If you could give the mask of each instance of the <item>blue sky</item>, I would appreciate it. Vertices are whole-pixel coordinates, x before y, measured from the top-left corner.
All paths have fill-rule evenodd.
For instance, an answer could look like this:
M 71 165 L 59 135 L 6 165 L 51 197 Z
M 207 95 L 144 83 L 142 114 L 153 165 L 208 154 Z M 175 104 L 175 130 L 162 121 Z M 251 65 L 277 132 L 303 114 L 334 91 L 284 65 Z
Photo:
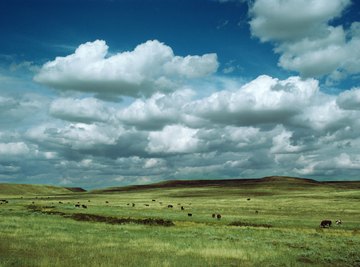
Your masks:
M 1 1 L 1 17 L 2 33 L 6 42 L 1 42 L 1 50 L 3 54 L 14 55 L 20 60 L 33 61 L 41 64 L 57 56 L 64 56 L 72 52 L 80 44 L 98 39 L 106 40 L 112 52 L 117 52 L 131 49 L 137 45 L 146 41 L 156 39 L 167 44 L 179 55 L 200 54 L 216 52 L 223 67 L 227 64 L 239 65 L 244 75 L 253 77 L 261 74 L 265 71 L 269 74 L 282 72 L 276 66 L 276 56 L 272 52 L 272 46 L 268 44 L 260 44 L 256 38 L 250 38 L 250 32 L 247 23 L 248 16 L 247 12 L 248 8 L 246 4 L 237 2 L 221 3 L 206 0 L 190 1 L 63 1 Z
M 170 179 L 261 177 L 267 175 L 288 175 L 308 177 L 321 180 L 358 179 L 357 173 L 360 168 L 359 139 L 360 81 L 360 40 L 359 3 L 349 0 L 321 1 L 305 0 L 254 0 L 143 1 L 57 0 L 5 0 L 0 2 L 0 127 L 0 182 L 44 183 L 62 185 L 96 187 L 123 184 L 144 183 Z

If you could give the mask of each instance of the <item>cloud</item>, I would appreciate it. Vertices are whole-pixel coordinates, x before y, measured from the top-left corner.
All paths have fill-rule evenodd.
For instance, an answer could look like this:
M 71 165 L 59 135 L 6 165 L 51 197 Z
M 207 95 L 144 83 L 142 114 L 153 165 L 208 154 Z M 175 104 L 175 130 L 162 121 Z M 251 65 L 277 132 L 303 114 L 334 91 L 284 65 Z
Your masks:
M 54 147 L 61 146 L 65 146 L 75 150 L 88 149 L 98 145 L 114 145 L 118 137 L 124 133 L 124 130 L 116 126 L 106 127 L 101 127 L 104 125 L 97 124 L 71 123 L 66 125 L 63 127 L 58 127 L 55 125 L 49 125 L 45 124 L 29 129 L 27 133 L 27 137 L 35 141 L 41 142 L 45 142 Z
M 353 88 L 353 89 L 346 91 L 343 92 L 338 96 L 336 101 L 338 106 L 343 109 L 346 110 L 360 110 L 360 88 Z
M 182 119 L 185 115 L 178 111 L 182 110 L 184 105 L 192 100 L 194 93 L 192 90 L 186 89 L 177 91 L 171 94 L 166 95 L 162 93 L 157 93 L 148 99 L 144 100 L 140 99 L 135 100 L 134 102 L 127 107 L 117 112 L 117 117 L 121 122 L 139 128 L 137 129 L 152 130 L 161 129 L 168 124 L 174 124 Z
M 297 146 L 292 144 L 291 142 L 291 138 L 293 134 L 293 133 L 284 129 L 281 133 L 272 138 L 273 147 L 270 149 L 270 153 L 277 154 L 281 154 L 296 153 L 301 151 L 301 146 Z
M 345 78 L 350 75 L 356 74 L 360 72 L 360 51 L 356 48 L 360 46 L 359 22 L 353 22 L 349 28 L 345 30 L 342 25 L 335 26 L 329 25 L 333 20 L 341 16 L 346 8 L 350 6 L 350 0 L 335 0 L 330 2 L 325 0 L 316 1 L 296 0 L 285 1 L 277 0 L 256 0 L 252 5 L 249 11 L 251 19 L 249 23 L 252 35 L 259 38 L 263 42 L 272 42 L 275 46 L 275 52 L 280 54 L 278 65 L 285 69 L 293 71 L 299 72 L 302 77 L 319 77 L 326 76 L 329 84 Z
M 132 51 L 128 51 L 109 55 L 108 48 L 104 40 L 97 40 L 93 42 L 88 42 L 79 46 L 74 53 L 65 57 L 58 57 L 54 60 L 50 61 L 43 65 L 39 72 L 34 78 L 35 81 L 60 90 L 72 90 L 84 92 L 90 92 L 102 95 L 107 94 L 136 97 L 143 96 L 150 96 L 156 92 L 170 92 L 176 90 L 183 80 L 199 78 L 213 73 L 217 70 L 218 66 L 217 58 L 216 54 L 205 54 L 201 56 L 190 56 L 183 57 L 174 55 L 173 50 L 168 46 L 156 40 L 148 41 L 139 45 Z
M 330 2 L 325 0 L 291 0 L 287 1 L 277 0 L 255 0 L 249 11 L 251 17 L 250 26 L 252 34 L 260 38 L 262 42 L 269 41 L 282 41 L 297 40 L 312 36 L 317 36 L 320 29 L 320 34 L 325 30 L 328 22 L 332 19 L 340 16 L 343 10 L 350 4 L 350 0 L 335 0 Z
M 13 156 L 26 155 L 30 150 L 27 145 L 23 142 L 13 142 L 9 143 L 0 143 L 0 156 Z
M 285 123 L 297 114 L 301 113 L 303 108 L 307 105 L 319 90 L 317 81 L 312 79 L 303 80 L 298 77 L 291 77 L 283 81 L 267 76 L 263 75 L 235 90 L 226 90 L 215 93 L 206 98 L 199 100 L 194 103 L 187 106 L 189 110 L 194 110 L 195 114 L 201 117 L 220 124 L 227 124 L 243 126 L 272 123 Z
M 168 153 L 190 153 L 194 152 L 198 149 L 199 145 L 199 140 L 196 136 L 197 130 L 188 128 L 180 125 L 170 125 L 172 126 L 167 126 L 161 131 L 156 131 L 150 132 L 148 138 L 149 142 L 147 147 L 147 151 L 151 153 L 167 154 Z
M 75 122 L 89 123 L 98 121 L 101 122 L 107 121 L 110 117 L 111 113 L 110 109 L 105 106 L 102 102 L 97 99 L 93 98 L 74 99 L 70 98 L 60 98 L 53 101 L 50 105 L 49 111 L 51 116 L 64 120 L 68 121 Z

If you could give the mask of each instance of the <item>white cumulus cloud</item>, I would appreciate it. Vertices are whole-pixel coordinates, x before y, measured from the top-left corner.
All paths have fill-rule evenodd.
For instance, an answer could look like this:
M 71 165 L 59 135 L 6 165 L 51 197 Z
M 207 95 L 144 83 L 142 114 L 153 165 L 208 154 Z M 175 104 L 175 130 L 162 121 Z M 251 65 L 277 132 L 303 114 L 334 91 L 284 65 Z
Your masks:
M 323 0 L 290 0 L 286 1 L 278 0 L 256 0 L 251 6 L 249 13 L 251 17 L 250 24 L 252 35 L 258 37 L 263 42 L 273 42 L 275 46 L 275 51 L 280 54 L 279 65 L 285 69 L 295 71 L 300 73 L 302 77 L 319 77 L 327 75 L 327 82 L 330 84 L 346 77 L 360 72 L 360 53 L 358 48 L 360 45 L 359 22 L 353 22 L 348 29 L 344 29 L 343 25 L 333 26 L 329 23 L 336 18 L 341 16 L 346 8 L 350 6 L 351 0 L 335 0 L 331 1 Z
M 174 55 L 173 50 L 168 46 L 156 40 L 148 41 L 139 45 L 132 51 L 128 51 L 117 53 L 113 55 L 109 54 L 107 44 L 102 40 L 97 40 L 93 42 L 88 42 L 79 46 L 74 53 L 65 57 L 58 57 L 54 60 L 50 61 L 43 65 L 39 72 L 34 78 L 35 81 L 61 90 L 74 90 L 84 92 L 92 92 L 100 95 L 107 94 L 111 94 L 136 97 L 141 95 L 148 96 L 152 95 L 155 91 L 162 91 L 166 92 L 178 89 L 178 83 L 185 79 L 197 78 L 208 75 L 215 72 L 218 67 L 217 57 L 216 54 L 207 54 L 200 56 L 196 55 L 183 57 Z
M 76 99 L 68 98 L 60 98 L 53 101 L 50 106 L 49 111 L 52 116 L 65 120 L 69 121 L 78 122 L 88 123 L 96 121 L 104 121 L 108 120 L 111 115 L 110 109 L 105 106 L 100 100 L 93 98 Z
M 154 131 L 149 133 L 148 139 L 149 141 L 147 149 L 150 153 L 158 153 L 162 154 L 173 153 L 190 153 L 194 152 L 198 149 L 199 145 L 199 140 L 195 134 L 199 131 L 184 126 L 178 125 L 171 125 L 166 127 L 161 131 Z

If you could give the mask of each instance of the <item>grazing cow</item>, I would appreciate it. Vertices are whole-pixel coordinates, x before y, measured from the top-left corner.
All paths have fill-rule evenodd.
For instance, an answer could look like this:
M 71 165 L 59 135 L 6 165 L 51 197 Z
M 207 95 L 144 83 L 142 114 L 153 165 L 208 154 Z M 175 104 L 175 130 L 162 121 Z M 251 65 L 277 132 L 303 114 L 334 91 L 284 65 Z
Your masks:
M 135 207 L 135 203 L 132 203 L 132 207 Z
M 154 202 L 157 200 L 153 199 L 151 200 Z
M 173 208 L 173 205 L 168 205 L 168 208 Z
M 59 201 L 59 204 L 63 204 L 63 202 Z
M 340 220 L 336 220 L 336 225 L 341 225 L 342 223 L 343 222 L 339 219 Z
M 258 214 L 258 211 L 256 209 L 255 213 Z
M 221 218 L 221 214 L 217 214 L 217 219 L 220 220 Z
M 145 206 L 149 206 L 149 204 L 144 204 Z
M 185 210 L 183 206 L 181 206 L 181 210 Z
M 247 201 L 250 201 L 252 199 L 248 198 L 247 197 Z
M 105 201 L 105 203 L 109 203 L 109 201 Z
M 80 204 L 75 204 L 75 208 L 76 207 L 80 208 Z
M 330 220 L 323 220 L 322 222 L 321 220 L 320 227 L 323 228 L 330 227 L 332 223 L 332 221 Z
M 216 216 L 216 214 L 212 214 L 212 218 L 215 218 Z
M 131 203 L 127 203 L 128 207 L 130 204 Z
M 188 216 L 191 217 L 192 215 L 192 213 L 188 213 Z
M 83 204 L 82 207 L 83 208 L 85 208 L 86 210 L 87 206 Z

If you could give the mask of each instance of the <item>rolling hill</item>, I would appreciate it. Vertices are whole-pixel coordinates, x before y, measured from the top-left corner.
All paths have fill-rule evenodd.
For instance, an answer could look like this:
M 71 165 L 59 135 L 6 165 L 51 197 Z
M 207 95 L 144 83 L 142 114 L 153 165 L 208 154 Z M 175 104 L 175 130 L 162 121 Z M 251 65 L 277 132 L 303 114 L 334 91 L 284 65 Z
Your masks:
M 17 184 L 3 183 L 5 184 L 0 184 L 0 194 L 3 195 L 45 195 L 66 194 L 70 194 L 74 192 L 84 192 L 85 190 L 81 188 L 69 188 L 53 186 L 45 185 L 41 185 L 21 184 Z
M 233 179 L 211 180 L 173 180 L 150 184 L 140 185 L 134 185 L 119 187 L 112 187 L 101 189 L 92 190 L 93 193 L 108 193 L 123 192 L 141 190 L 164 188 L 181 188 L 204 187 L 237 187 L 246 188 L 267 187 L 295 189 L 301 190 L 306 188 L 323 186 L 328 187 L 337 187 L 353 189 L 360 188 L 360 181 L 340 181 L 332 182 L 326 181 L 322 182 L 310 179 L 281 176 L 269 176 L 269 177 L 250 179 Z

